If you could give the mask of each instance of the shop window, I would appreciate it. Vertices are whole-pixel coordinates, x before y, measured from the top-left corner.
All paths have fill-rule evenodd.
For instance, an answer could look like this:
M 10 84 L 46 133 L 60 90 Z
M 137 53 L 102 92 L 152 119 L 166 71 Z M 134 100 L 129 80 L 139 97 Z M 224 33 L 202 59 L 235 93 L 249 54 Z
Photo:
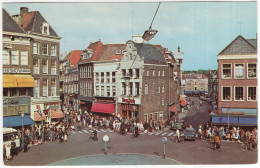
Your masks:
M 248 101 L 253 101 L 257 100 L 256 97 L 256 92 L 257 94 L 256 87 L 251 86 L 249 87 L 248 88 Z
M 244 100 L 244 88 L 242 87 L 235 87 L 235 100 L 239 100 L 240 101 Z
M 25 88 L 19 88 L 19 96 L 23 96 L 27 95 L 27 89 Z
M 234 71 L 235 71 L 234 74 L 235 72 L 234 77 L 237 78 L 244 78 L 244 64 L 235 64 Z
M 159 112 L 159 116 L 158 120 L 161 121 L 163 120 L 163 112 Z
M 257 67 L 255 63 L 249 63 L 248 66 L 248 78 L 256 78 L 257 72 Z
M 151 114 L 153 113 L 149 114 L 149 121 L 153 120 L 153 114 Z
M 232 70 L 231 64 L 222 64 L 222 78 L 231 78 L 231 74 Z
M 148 122 L 148 115 L 146 114 L 144 114 L 144 122 Z
M 227 100 L 231 100 L 231 87 L 223 87 L 222 90 L 222 100 L 225 100 L 223 101 Z
M 154 120 L 157 121 L 158 119 L 158 113 L 157 111 L 154 115 Z
M 10 89 L 11 95 L 12 97 L 17 96 L 17 89 L 16 88 L 12 88 Z

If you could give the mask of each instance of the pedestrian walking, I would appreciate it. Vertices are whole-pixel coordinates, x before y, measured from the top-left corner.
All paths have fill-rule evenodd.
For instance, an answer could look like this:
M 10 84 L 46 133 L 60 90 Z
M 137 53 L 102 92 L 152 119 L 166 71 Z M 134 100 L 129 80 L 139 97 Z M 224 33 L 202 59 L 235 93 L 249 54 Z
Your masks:
M 15 153 L 16 147 L 16 141 L 15 143 L 14 138 L 12 138 L 11 147 L 11 155 L 13 159 Z
M 11 146 L 9 143 L 6 147 L 6 161 L 11 160 L 12 160 L 11 150 Z

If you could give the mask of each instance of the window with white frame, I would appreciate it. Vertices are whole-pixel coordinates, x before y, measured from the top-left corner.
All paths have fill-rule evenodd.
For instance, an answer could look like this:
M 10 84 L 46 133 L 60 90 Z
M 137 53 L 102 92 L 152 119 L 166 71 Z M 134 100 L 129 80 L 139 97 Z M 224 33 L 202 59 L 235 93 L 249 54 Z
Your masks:
M 116 50 L 116 55 L 120 55 L 121 54 L 121 50 Z
M 110 83 L 110 73 L 108 72 L 106 72 L 106 83 Z
M 51 60 L 51 75 L 56 75 L 56 60 Z
M 57 56 L 57 46 L 55 45 L 51 45 L 51 56 Z
M 128 90 L 129 88 L 128 93 L 129 95 L 133 95 L 133 83 L 131 82 L 129 82 L 129 85 Z
M 43 59 L 42 62 L 42 74 L 48 74 L 48 60 L 47 59 Z
M 101 96 L 104 96 L 104 86 L 101 86 Z
M 126 95 L 126 85 L 123 81 L 122 84 L 122 95 Z
M 257 74 L 257 68 L 256 63 L 248 63 L 248 71 L 247 69 L 248 73 L 248 78 L 256 78 Z
M 162 71 L 158 70 L 158 76 L 161 76 L 161 72 Z
M 241 87 L 235 86 L 235 100 L 239 101 L 243 101 L 244 99 L 244 87 Z
M 116 94 L 116 87 L 114 86 L 112 86 L 113 96 L 117 95 Z
M 148 83 L 145 83 L 145 95 L 148 95 Z
M 225 101 L 226 100 L 227 101 L 231 100 L 231 86 L 223 86 L 222 89 L 222 100 Z
M 42 86 L 43 84 L 42 88 L 43 92 L 43 97 L 47 97 L 48 95 L 48 81 L 47 83 L 48 79 L 42 79 Z
M 99 96 L 99 86 L 96 86 L 96 96 Z
M 115 83 L 116 81 L 116 75 L 115 74 L 117 73 L 113 72 L 112 73 L 112 83 Z
M 164 106 L 164 98 L 162 98 L 161 103 L 162 101 L 161 105 Z
M 3 55 L 2 59 L 3 63 L 3 65 L 9 65 L 10 63 L 10 57 L 9 50 L 5 49 L 4 48 L 2 55 Z
M 43 43 L 42 46 L 42 54 L 44 55 L 48 55 L 48 44 L 47 43 Z
M 248 95 L 248 99 L 247 97 L 248 101 L 256 101 L 257 99 L 256 93 L 257 94 L 256 86 L 248 86 L 248 93 L 247 91 Z
M 33 54 L 39 54 L 39 43 L 35 42 L 33 44 Z
M 91 98 L 92 96 L 92 82 L 89 82 L 89 92 L 88 93 Z
M 164 86 L 162 86 L 162 93 L 164 93 Z
M 33 71 L 34 74 L 39 74 L 39 59 L 34 59 L 33 62 L 33 69 L 34 73 Z
M 101 83 L 104 83 L 104 74 L 105 73 L 101 72 Z
M 99 83 L 99 73 L 96 73 L 96 83 Z
M 165 71 L 163 69 L 162 74 L 162 76 L 165 76 Z
M 222 64 L 222 78 L 231 78 L 232 66 L 231 64 Z
M 11 53 L 12 65 L 19 65 L 19 51 L 17 50 L 13 50 L 15 51 L 11 51 Z
M 135 69 L 135 74 L 136 78 L 139 78 L 140 74 L 140 70 L 139 69 Z
M 87 78 L 87 69 L 88 71 L 87 67 L 84 67 L 84 78 Z
M 21 51 L 21 65 L 26 66 L 28 65 L 28 51 Z
M 140 90 L 139 86 L 140 86 L 139 82 L 135 82 L 135 96 L 139 96 L 140 92 Z
M 234 71 L 235 74 L 234 75 L 235 78 L 244 78 L 244 64 L 235 64 Z
M 107 96 L 110 97 L 110 86 L 107 86 L 106 90 L 107 88 Z
M 56 96 L 56 80 L 55 79 L 51 79 L 51 96 Z
M 39 97 L 39 79 L 35 79 L 34 82 L 35 80 L 35 87 L 33 89 L 33 96 L 35 97 Z
M 88 78 L 92 78 L 92 75 L 91 66 L 88 66 Z

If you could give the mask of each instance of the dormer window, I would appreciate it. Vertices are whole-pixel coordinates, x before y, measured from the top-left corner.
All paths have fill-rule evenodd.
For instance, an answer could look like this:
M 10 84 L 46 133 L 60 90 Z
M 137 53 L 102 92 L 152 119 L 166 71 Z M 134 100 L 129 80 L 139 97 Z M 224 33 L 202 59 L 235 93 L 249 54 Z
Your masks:
M 41 27 L 42 31 L 42 35 L 43 34 L 49 35 L 50 34 L 49 31 L 49 24 L 47 22 L 43 22 L 45 23 L 42 23 Z
M 89 49 L 85 49 L 87 50 L 83 50 L 83 56 L 82 54 L 83 58 L 83 59 L 87 59 L 91 58 L 93 54 L 93 50 Z
M 120 55 L 121 54 L 121 50 L 116 50 L 116 55 Z

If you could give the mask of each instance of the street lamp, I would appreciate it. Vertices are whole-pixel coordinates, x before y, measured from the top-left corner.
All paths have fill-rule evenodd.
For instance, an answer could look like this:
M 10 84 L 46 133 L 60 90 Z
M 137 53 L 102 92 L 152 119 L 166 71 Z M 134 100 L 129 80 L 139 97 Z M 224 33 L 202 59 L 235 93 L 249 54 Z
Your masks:
M 20 116 L 21 114 L 22 122 L 22 150 L 24 147 L 24 118 L 25 112 L 19 111 Z
M 135 113 L 136 107 L 137 106 L 133 105 L 133 117 L 135 121 Z

